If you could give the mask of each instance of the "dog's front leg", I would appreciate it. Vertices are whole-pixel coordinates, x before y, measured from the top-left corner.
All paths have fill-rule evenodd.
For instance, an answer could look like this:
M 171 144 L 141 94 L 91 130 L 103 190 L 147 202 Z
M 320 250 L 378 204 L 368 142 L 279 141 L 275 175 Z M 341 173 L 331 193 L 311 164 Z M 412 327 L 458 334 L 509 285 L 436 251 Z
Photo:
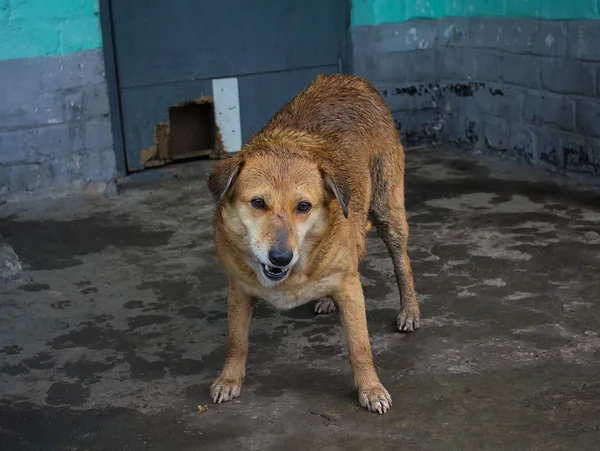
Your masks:
M 381 414 L 386 413 L 393 403 L 389 394 L 380 381 L 374 368 L 368 332 L 364 296 L 359 276 L 357 275 L 344 281 L 338 291 L 333 296 L 339 310 L 341 322 L 345 332 L 349 348 L 349 355 L 355 381 L 358 391 L 360 405 L 369 410 Z
M 249 331 L 253 307 L 252 298 L 238 289 L 230 280 L 228 296 L 228 336 L 227 355 L 224 367 L 220 376 L 211 386 L 211 398 L 214 403 L 220 403 L 232 400 L 240 395 L 244 377 L 249 345 Z

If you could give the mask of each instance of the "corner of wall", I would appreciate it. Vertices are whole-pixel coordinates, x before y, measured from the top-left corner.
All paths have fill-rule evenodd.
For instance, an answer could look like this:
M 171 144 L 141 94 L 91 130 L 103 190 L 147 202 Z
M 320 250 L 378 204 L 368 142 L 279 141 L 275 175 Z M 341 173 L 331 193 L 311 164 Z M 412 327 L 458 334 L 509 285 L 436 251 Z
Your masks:
M 45 195 L 68 189 L 80 190 L 89 184 L 112 182 L 116 169 L 103 55 L 101 44 L 97 0 L 54 2 L 52 6 L 42 0 L 29 0 L 22 2 L 5 2 L 2 12 L 7 23 L 4 42 L 0 46 L 0 78 L 2 82 L 2 101 L 0 105 L 0 196 L 9 198 L 27 193 Z M 61 30 L 60 37 L 44 35 L 46 29 Z M 10 47 L 11 54 L 2 51 Z
M 462 17 L 435 20 L 421 20 L 353 28 L 355 74 L 372 80 L 389 104 L 406 145 L 428 142 L 445 142 L 480 151 L 521 159 L 554 170 L 584 178 L 600 178 L 600 82 L 600 47 L 594 44 L 600 41 L 600 20 L 551 21 L 535 19 L 511 19 L 484 17 Z

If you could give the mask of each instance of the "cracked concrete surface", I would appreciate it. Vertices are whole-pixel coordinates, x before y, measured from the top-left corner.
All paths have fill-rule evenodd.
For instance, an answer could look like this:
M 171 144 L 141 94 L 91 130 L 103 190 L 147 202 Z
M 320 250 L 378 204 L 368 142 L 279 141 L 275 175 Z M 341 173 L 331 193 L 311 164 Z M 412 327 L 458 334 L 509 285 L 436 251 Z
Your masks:
M 408 152 L 406 193 L 411 233 L 409 249 L 423 315 L 423 329 L 408 335 L 394 331 L 399 299 L 390 259 L 376 233 L 370 233 L 367 258 L 362 270 L 373 350 L 380 377 L 394 399 L 392 411 L 381 417 L 360 409 L 353 386 L 346 347 L 336 314 L 315 316 L 312 304 L 282 313 L 260 303 L 253 319 L 247 377 L 241 398 L 218 407 L 209 403 L 208 388 L 223 364 L 226 339 L 226 279 L 214 256 L 211 238 L 212 205 L 202 175 L 193 180 L 170 180 L 128 190 L 117 198 L 71 199 L 3 205 L 0 215 L 0 232 L 21 258 L 24 274 L 20 281 L 0 286 L 0 450 L 229 450 L 276 450 L 453 449 L 524 450 L 597 449 L 600 438 L 600 193 L 571 184 L 534 169 L 492 159 L 474 159 L 456 151 L 423 149 Z M 209 411 L 196 413 L 197 406 L 208 404 Z

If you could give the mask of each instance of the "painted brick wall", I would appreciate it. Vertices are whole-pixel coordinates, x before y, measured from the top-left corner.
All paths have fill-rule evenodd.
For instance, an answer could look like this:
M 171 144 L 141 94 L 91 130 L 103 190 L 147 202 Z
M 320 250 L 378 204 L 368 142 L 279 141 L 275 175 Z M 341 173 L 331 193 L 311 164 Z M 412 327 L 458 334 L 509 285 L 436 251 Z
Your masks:
M 0 103 L 0 197 L 10 197 L 31 192 L 55 192 L 82 188 L 90 184 L 103 184 L 111 181 L 115 174 L 115 160 L 110 122 L 97 0 L 0 0 L 0 95 L 2 99 Z
M 494 17 L 535 18 L 553 20 L 600 19 L 600 0 L 573 0 L 569 1 L 559 0 L 395 0 L 352 0 L 352 26 L 373 25 L 402 22 L 415 19 L 437 19 L 447 17 Z
M 0 60 L 45 56 L 61 55 L 100 48 L 102 44 L 99 22 L 98 0 L 0 0 Z
M 355 72 L 374 81 L 389 104 L 406 143 L 410 145 L 430 141 L 456 143 L 476 150 L 520 158 L 551 169 L 600 182 L 600 24 L 597 1 L 578 0 L 566 7 L 564 3 L 545 0 L 533 2 L 476 2 L 481 8 L 468 15 L 470 1 L 464 1 L 459 12 L 466 17 L 447 17 L 449 9 L 441 9 L 441 4 L 447 5 L 452 2 L 430 2 L 438 7 L 432 15 L 436 20 L 413 19 L 400 22 L 387 22 L 391 18 L 400 17 L 398 6 L 404 3 L 375 0 L 370 6 L 394 5 L 393 13 L 378 14 L 376 7 L 368 19 L 353 17 L 353 23 L 368 21 L 381 25 L 361 25 L 352 27 Z M 508 13 L 516 13 L 533 17 L 501 17 Z M 490 8 L 504 5 L 496 14 Z M 366 2 L 356 0 L 355 5 L 365 6 Z M 353 14 L 361 13 L 356 7 Z

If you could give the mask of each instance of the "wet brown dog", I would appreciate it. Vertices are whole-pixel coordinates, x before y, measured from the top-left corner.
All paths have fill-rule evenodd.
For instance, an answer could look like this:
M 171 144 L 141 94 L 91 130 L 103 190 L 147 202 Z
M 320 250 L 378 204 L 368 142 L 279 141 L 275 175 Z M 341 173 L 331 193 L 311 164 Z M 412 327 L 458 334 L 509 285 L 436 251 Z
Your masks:
M 389 109 L 374 87 L 359 77 L 336 75 L 318 77 L 309 87 L 281 109 L 261 131 L 245 144 L 239 153 L 218 163 L 209 177 L 208 185 L 218 204 L 214 224 L 215 249 L 229 275 L 228 308 L 228 345 L 226 362 L 220 376 L 211 387 L 212 401 L 221 403 L 239 396 L 245 372 L 253 298 L 263 299 L 280 309 L 288 309 L 319 299 L 316 312 L 328 312 L 338 308 L 348 342 L 350 359 L 360 404 L 371 411 L 385 413 L 392 404 L 391 397 L 380 381 L 374 368 L 367 326 L 365 305 L 358 267 L 365 253 L 366 234 L 372 220 L 391 254 L 400 293 L 400 311 L 397 322 L 400 331 L 412 331 L 419 328 L 419 309 L 415 295 L 411 266 L 407 252 L 408 229 L 404 201 L 404 152 Z

